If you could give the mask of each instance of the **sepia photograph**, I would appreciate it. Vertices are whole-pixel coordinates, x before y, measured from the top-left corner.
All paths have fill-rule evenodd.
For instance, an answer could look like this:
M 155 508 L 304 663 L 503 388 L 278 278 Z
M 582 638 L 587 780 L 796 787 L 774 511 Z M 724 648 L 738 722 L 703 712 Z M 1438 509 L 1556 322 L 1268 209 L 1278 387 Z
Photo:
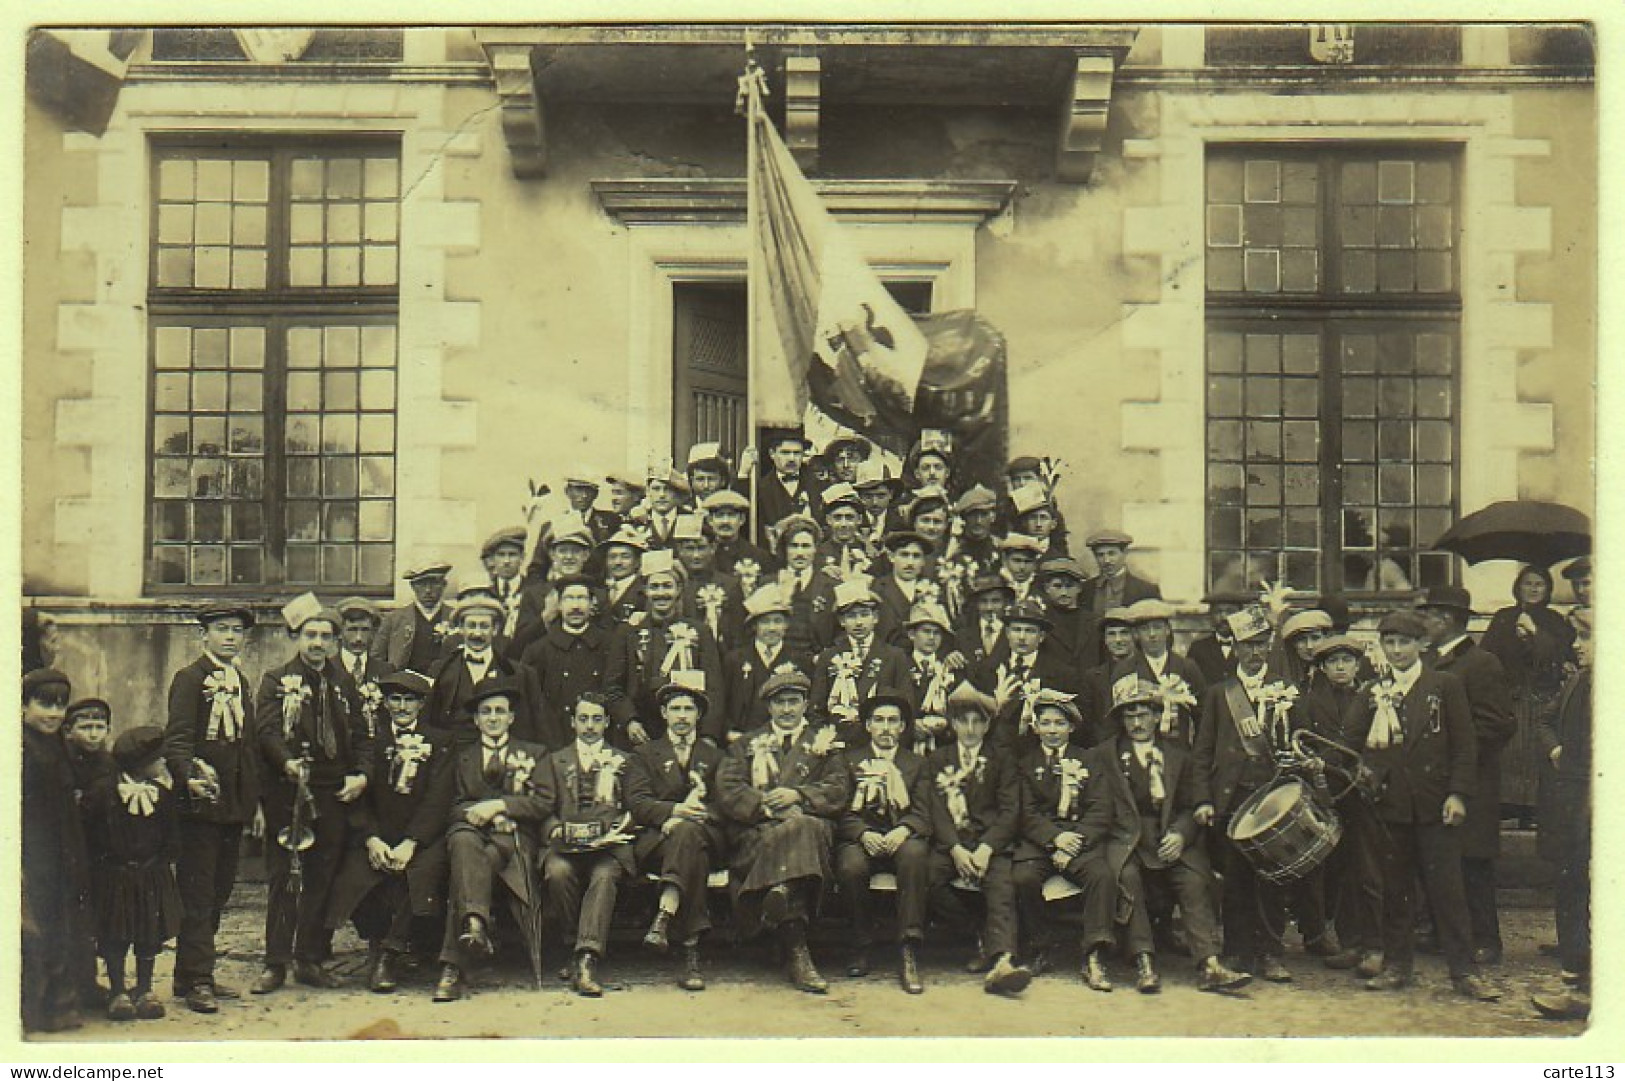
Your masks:
M 1591 1019 L 1592 682 L 1601 190 L 1597 27 L 1586 21 L 1087 21 L 510 21 L 477 25 L 45 25 L 28 26 L 20 108 L 20 751 L 18 1015 L 6 1030 L 27 1049 L 166 1043 L 594 1038 L 1417 1037 L 1550 1039 L 1554 1062 Z

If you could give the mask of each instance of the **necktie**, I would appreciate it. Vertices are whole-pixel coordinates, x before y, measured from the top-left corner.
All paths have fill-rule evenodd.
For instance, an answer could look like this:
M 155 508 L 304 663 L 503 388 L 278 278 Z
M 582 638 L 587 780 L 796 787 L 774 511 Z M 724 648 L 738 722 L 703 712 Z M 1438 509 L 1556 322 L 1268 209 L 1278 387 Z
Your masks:
M 495 784 L 500 781 L 505 771 L 504 747 L 485 743 L 483 747 L 485 756 L 484 771 L 486 779 Z
M 680 767 L 686 770 L 688 765 L 691 746 L 690 741 L 686 740 L 674 740 L 673 745 L 673 750 Z

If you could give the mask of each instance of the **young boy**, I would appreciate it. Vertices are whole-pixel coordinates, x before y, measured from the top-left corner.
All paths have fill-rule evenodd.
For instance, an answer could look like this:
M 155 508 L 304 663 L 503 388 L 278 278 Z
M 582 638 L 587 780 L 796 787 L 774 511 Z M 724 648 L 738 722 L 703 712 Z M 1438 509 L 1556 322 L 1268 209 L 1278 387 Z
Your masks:
M 108 748 L 111 708 L 103 699 L 87 698 L 68 705 L 61 731 L 74 779 L 74 795 L 84 817 L 86 795 L 100 778 L 116 773 L 116 765 Z M 95 955 L 79 958 L 76 967 L 81 981 L 83 1005 L 99 1007 L 105 1002 L 106 996 L 97 981 Z M 89 826 L 86 822 L 86 835 L 89 840 Z
M 911 744 L 915 753 L 923 757 L 933 752 L 939 744 L 952 739 L 947 719 L 946 697 L 958 681 L 966 665 L 964 655 L 953 646 L 953 637 L 946 611 L 938 604 L 921 603 L 912 608 L 904 625 L 907 641 L 906 658 L 910 665 L 910 689 L 914 720 Z
M 194 1013 L 217 1013 L 219 998 L 238 998 L 237 990 L 215 982 L 216 940 L 221 918 L 235 886 L 243 829 L 254 820 L 260 802 L 262 761 L 254 741 L 257 716 L 249 682 L 238 662 L 255 615 L 247 606 L 226 604 L 203 608 L 198 614 L 200 657 L 174 674 L 169 689 L 163 751 L 179 797 L 181 843 L 176 872 L 182 910 L 172 983 L 174 992 Z

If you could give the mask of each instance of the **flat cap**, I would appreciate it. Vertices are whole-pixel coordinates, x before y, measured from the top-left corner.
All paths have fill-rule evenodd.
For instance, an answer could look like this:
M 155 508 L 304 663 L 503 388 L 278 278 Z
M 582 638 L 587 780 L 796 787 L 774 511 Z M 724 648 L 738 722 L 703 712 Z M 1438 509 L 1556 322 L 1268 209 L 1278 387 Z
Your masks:
M 1007 611 L 1004 617 L 1006 624 L 1017 623 L 1031 623 L 1047 630 L 1053 628 L 1053 622 L 1042 603 L 1032 598 L 1029 598 L 1020 602 Z
M 1316 630 L 1330 632 L 1334 627 L 1331 615 L 1319 609 L 1310 609 L 1294 613 L 1283 622 L 1280 629 L 1282 639 L 1287 640 L 1304 633 Z
M 968 590 L 968 597 L 974 597 L 993 592 L 1004 592 L 1013 599 L 1015 595 L 1015 589 L 1008 581 L 998 574 L 985 574 L 974 577 Z
M 1126 606 L 1126 617 L 1131 624 L 1138 625 L 1159 621 L 1171 621 L 1176 613 L 1174 607 L 1166 602 L 1155 598 L 1144 598 Z
M 71 690 L 71 683 L 68 677 L 58 669 L 46 667 L 34 669 L 23 675 L 21 681 L 21 690 L 25 699 L 33 692 L 43 687 L 55 685 L 60 685 L 66 693 Z
M 526 533 L 526 527 L 517 525 L 502 528 L 490 535 L 483 543 L 480 550 L 480 556 L 482 560 L 489 557 L 499 548 L 505 546 L 517 547 L 522 551 L 525 545 Z
M 1114 715 L 1127 706 L 1137 704 L 1154 704 L 1157 700 L 1157 686 L 1134 673 L 1119 678 L 1112 686 L 1112 703 L 1108 715 Z
M 657 707 L 663 708 L 672 698 L 685 695 L 691 698 L 697 705 L 701 714 L 705 714 L 709 710 L 710 701 L 705 692 L 705 672 L 698 670 L 674 670 L 664 684 L 657 689 L 654 696 Z
M 255 615 L 248 605 L 228 603 L 217 603 L 200 608 L 196 616 L 196 621 L 201 625 L 206 626 L 221 619 L 232 618 L 240 619 L 246 627 L 252 627 L 255 622 Z
M 1115 625 L 1125 627 L 1132 627 L 1134 622 L 1127 606 L 1116 606 L 1106 610 L 1101 617 L 1101 625 L 1102 629 L 1108 626 Z
M 430 561 L 415 564 L 402 573 L 402 579 L 410 582 L 432 577 L 447 577 L 451 570 L 451 563 Z
M 1070 577 L 1081 583 L 1089 580 L 1090 576 L 1078 561 L 1070 557 L 1055 557 L 1044 560 L 1039 566 L 1038 573 L 1040 579 L 1060 577 Z
M 947 712 L 952 716 L 967 711 L 976 711 L 991 721 L 998 709 L 996 700 L 967 680 L 959 683 L 950 693 L 946 702 Z
M 371 600 L 358 596 L 352 596 L 342 600 L 334 607 L 343 618 L 358 613 L 366 616 L 372 620 L 375 624 L 381 621 L 381 614 L 377 606 Z
M 791 604 L 783 589 L 775 581 L 758 587 L 750 596 L 745 599 L 746 625 L 761 617 L 772 614 L 790 614 Z
M 1415 611 L 1397 610 L 1388 613 L 1378 622 L 1378 635 L 1399 635 L 1419 639 L 1428 638 L 1426 625 Z
M 749 513 L 750 502 L 747 497 L 729 488 L 722 488 L 712 493 L 702 501 L 701 506 L 706 512 L 711 513 L 721 510 L 737 510 Z
M 864 504 L 854 485 L 844 482 L 837 482 L 827 487 L 822 494 L 822 503 L 826 512 L 841 504 L 849 504 L 860 510 L 864 509 Z
M 992 511 L 997 509 L 997 496 L 991 489 L 981 484 L 976 484 L 965 491 L 954 505 L 954 510 L 961 515 L 984 510 Z
M 163 754 L 165 730 L 155 725 L 143 725 L 130 728 L 119 735 L 112 745 L 112 755 L 120 769 L 126 773 L 134 773 L 159 760 Z
M 1042 462 L 1037 456 L 1023 455 L 1012 459 L 1008 464 L 1005 470 L 1005 476 L 1010 477 L 1025 473 L 1033 473 L 1038 474 L 1042 472 Z
M 1085 543 L 1087 547 L 1093 548 L 1101 546 L 1115 546 L 1125 548 L 1132 546 L 1133 542 L 1133 537 L 1121 529 L 1105 528 L 1096 531 L 1088 535 Z
M 1030 535 L 1017 532 L 1012 532 L 998 540 L 998 546 L 1001 551 L 1027 552 L 1036 555 L 1040 555 L 1046 551 L 1048 546 L 1044 540 Z
M 1571 582 L 1592 574 L 1592 562 L 1591 557 L 1585 556 L 1577 559 L 1566 566 L 1561 573 L 1563 577 Z
M 1366 649 L 1359 641 L 1348 635 L 1331 635 L 1318 642 L 1313 651 L 1313 658 L 1317 663 L 1337 653 L 1348 653 L 1358 658 L 1366 656 Z
M 547 543 L 549 550 L 569 543 L 588 549 L 594 548 L 594 540 L 586 521 L 578 514 L 573 511 L 559 516 L 552 524 L 552 531 Z
M 420 697 L 427 697 L 432 687 L 431 681 L 421 673 L 408 669 L 404 669 L 390 673 L 378 681 L 380 690 L 386 692 L 392 688 Z
M 786 663 L 780 665 L 764 683 L 758 695 L 759 699 L 767 701 L 784 691 L 796 691 L 804 697 L 810 695 L 811 681 L 807 676 L 792 664 Z
M 629 525 L 622 525 L 615 533 L 600 543 L 598 547 L 603 550 L 613 546 L 624 546 L 639 552 L 647 551 L 649 541 L 648 534 L 639 528 Z
M 73 702 L 66 707 L 64 725 L 71 726 L 75 718 L 79 714 L 98 709 L 104 714 L 109 721 L 112 717 L 112 708 L 106 700 L 95 697 L 86 697 Z
M 469 612 L 486 611 L 492 614 L 494 618 L 500 621 L 505 617 L 506 611 L 501 601 L 488 591 L 478 590 L 459 597 L 454 603 L 452 609 L 452 620 L 459 623 Z

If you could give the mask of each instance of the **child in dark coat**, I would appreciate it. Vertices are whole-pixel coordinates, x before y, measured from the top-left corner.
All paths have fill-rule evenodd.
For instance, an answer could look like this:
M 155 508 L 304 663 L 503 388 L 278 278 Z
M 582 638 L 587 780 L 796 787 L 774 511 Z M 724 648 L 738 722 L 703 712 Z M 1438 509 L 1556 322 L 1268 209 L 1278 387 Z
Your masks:
M 159 1019 L 166 1014 L 152 987 L 155 958 L 162 946 L 178 934 L 181 908 L 173 864 L 179 853 L 178 807 L 172 781 L 163 757 L 163 729 L 144 725 L 124 732 L 112 747 L 117 771 L 96 781 L 86 797 L 85 810 L 95 898 L 97 939 L 112 991 L 106 1015 L 112 1020 Z M 133 993 L 124 985 L 125 961 L 132 949 L 137 963 Z

